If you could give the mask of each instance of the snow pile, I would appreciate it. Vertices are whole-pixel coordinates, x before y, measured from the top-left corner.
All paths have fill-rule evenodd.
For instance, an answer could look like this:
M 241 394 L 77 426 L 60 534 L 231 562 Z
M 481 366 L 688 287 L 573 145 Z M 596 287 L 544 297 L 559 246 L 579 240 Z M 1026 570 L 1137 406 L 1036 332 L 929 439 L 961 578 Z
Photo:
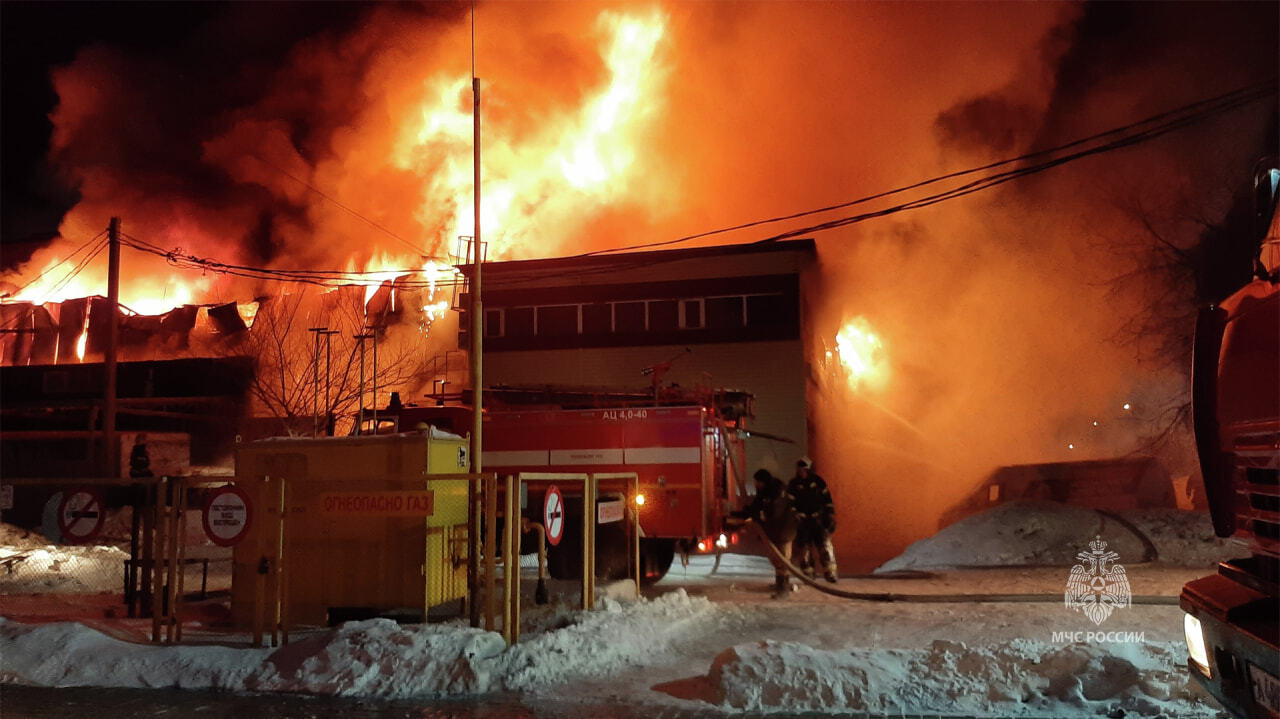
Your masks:
M 1182 667 L 1183 646 L 1173 641 L 1097 646 L 1082 643 L 1055 645 L 1029 640 L 1016 640 L 985 647 L 969 647 L 959 642 L 936 640 L 926 649 L 887 649 L 859 648 L 837 651 L 822 650 L 801 644 L 768 641 L 726 649 L 714 660 L 709 676 L 713 702 L 738 710 L 835 713 L 862 712 L 877 715 L 936 713 L 985 716 L 1167 715 L 1203 715 L 1209 707 Z
M 109 546 L 42 545 L 37 547 L 6 545 L 0 547 L 0 594 L 35 593 L 91 593 L 119 590 L 123 582 L 124 563 L 129 557 L 128 552 Z
M 1128 510 L 1120 515 L 1131 523 L 1151 540 L 1158 550 L 1158 561 L 1163 564 L 1172 564 L 1191 567 L 1210 567 L 1223 560 L 1248 555 L 1247 549 L 1237 541 L 1217 537 L 1214 533 L 1210 516 L 1206 513 L 1167 509 Z
M 577 623 L 547 633 L 525 638 L 505 657 L 504 686 L 510 689 L 529 689 L 575 679 L 600 678 L 618 674 L 632 668 L 663 663 L 683 641 L 699 633 L 700 625 L 714 621 L 715 609 L 710 601 L 701 597 L 691 597 L 682 588 L 652 600 L 622 604 L 611 599 L 603 600 L 600 611 L 577 614 Z
M 0 680 L 52 687 L 85 686 L 103 686 L 133 688 L 175 687 L 193 689 L 244 689 L 248 679 L 260 671 L 264 661 L 274 650 L 215 647 L 141 645 L 122 641 L 75 623 L 27 625 L 0 618 Z
M 242 687 L 246 689 L 396 698 L 432 695 L 457 695 L 483 693 L 490 690 L 493 670 L 506 647 L 502 635 L 473 628 L 424 625 L 401 626 L 388 618 L 346 623 L 334 631 L 290 644 L 277 650 L 269 656 L 260 671 L 248 677 Z
M 108 686 L 134 688 L 168 687 L 297 692 L 383 698 L 479 694 L 505 689 L 526 689 L 582 679 L 612 676 L 630 668 L 660 663 L 681 640 L 699 632 L 699 621 L 713 622 L 715 611 L 710 601 L 680 591 L 626 605 L 605 598 L 599 611 L 564 614 L 564 626 L 530 637 L 508 650 L 500 634 L 458 625 L 399 625 L 385 618 L 350 623 L 277 649 L 241 649 L 185 646 L 163 647 L 126 643 L 77 624 L 25 625 L 0 618 L 0 680 L 47 686 Z
M 7 523 L 0 523 L 0 546 L 16 550 L 37 548 L 48 544 L 48 540 L 41 534 L 33 530 L 26 529 Z
M 1138 564 L 1147 554 L 1144 537 L 1154 544 L 1160 563 L 1206 568 L 1224 559 L 1240 555 L 1237 543 L 1215 537 L 1208 514 L 1178 510 L 1134 510 L 1117 513 L 1122 522 L 1091 509 L 1042 501 L 1019 501 L 1001 504 L 948 526 L 933 536 L 913 543 L 899 556 L 883 564 L 876 572 L 933 568 L 1035 565 L 1069 566 L 1076 562 L 1075 556 L 1096 536 L 1107 542 L 1109 549 L 1119 553 L 1123 564 Z

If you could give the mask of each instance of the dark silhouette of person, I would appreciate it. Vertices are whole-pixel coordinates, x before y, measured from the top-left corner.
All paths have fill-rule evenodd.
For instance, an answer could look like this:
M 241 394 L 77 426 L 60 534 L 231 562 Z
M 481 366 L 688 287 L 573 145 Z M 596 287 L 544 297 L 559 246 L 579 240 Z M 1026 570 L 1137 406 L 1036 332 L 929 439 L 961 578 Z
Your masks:
M 787 493 L 797 518 L 798 529 L 795 549 L 801 568 L 807 570 L 814 566 L 812 554 L 818 554 L 817 559 L 827 581 L 835 583 L 838 577 L 831 537 L 836 528 L 834 506 L 827 484 L 824 479 L 813 470 L 811 461 L 805 456 L 797 460 L 795 477 L 788 484 Z
M 147 435 L 143 433 L 138 433 L 135 438 L 134 444 L 131 451 L 129 463 L 130 467 L 129 474 L 131 478 L 144 478 L 153 476 L 150 465 L 150 460 L 147 448 Z

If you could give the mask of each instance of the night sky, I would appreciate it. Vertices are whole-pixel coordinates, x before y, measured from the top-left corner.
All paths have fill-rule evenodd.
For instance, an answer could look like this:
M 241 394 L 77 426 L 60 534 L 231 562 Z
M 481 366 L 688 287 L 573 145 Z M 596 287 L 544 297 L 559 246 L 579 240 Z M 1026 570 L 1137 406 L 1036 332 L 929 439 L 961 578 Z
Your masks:
M 60 218 L 75 203 L 76 195 L 46 162 L 52 125 L 47 117 L 58 101 L 49 77 L 50 69 L 68 64 L 86 47 L 104 45 L 121 48 L 130 54 L 164 63 L 185 81 L 192 95 L 197 96 L 210 85 L 224 85 L 223 73 L 234 67 L 241 81 L 252 86 L 254 78 L 265 80 L 265 74 L 239 73 L 241 67 L 269 68 L 277 64 L 297 40 L 320 33 L 350 27 L 368 8 L 366 3 L 324 2 L 17 2 L 8 0 L 0 4 L 0 152 L 3 156 L 1 241 L 4 248 L 3 266 L 9 267 L 56 233 Z M 179 101 L 195 111 L 202 106 L 187 96 Z M 255 89 L 245 86 L 242 91 L 251 96 Z

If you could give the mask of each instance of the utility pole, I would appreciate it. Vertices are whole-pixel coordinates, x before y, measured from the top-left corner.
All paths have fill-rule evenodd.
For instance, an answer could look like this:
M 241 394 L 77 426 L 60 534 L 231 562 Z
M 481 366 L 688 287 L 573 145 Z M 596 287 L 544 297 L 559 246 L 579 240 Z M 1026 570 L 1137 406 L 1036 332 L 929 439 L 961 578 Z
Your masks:
M 364 407 L 363 402 L 365 382 L 365 340 L 375 336 L 371 333 L 363 333 L 352 336 L 360 341 L 360 367 L 358 411 L 356 430 L 356 435 L 361 435 L 363 431 Z
M 473 94 L 473 196 L 474 228 L 472 246 L 471 311 L 471 336 L 470 361 L 473 407 L 473 420 L 470 441 L 471 473 L 482 473 L 482 466 L 483 348 L 483 316 L 481 267 L 482 263 L 481 206 L 481 158 L 480 81 L 473 72 L 472 84 Z M 479 579 L 479 558 L 469 551 L 468 562 L 468 595 L 470 599 L 470 624 L 474 627 L 479 625 L 479 606 L 475 599 L 478 593 Z M 478 537 L 480 530 L 479 514 L 476 510 L 475 484 L 469 482 L 469 537 Z M 518 531 L 518 524 L 513 524 L 515 518 L 507 517 L 511 532 Z M 493 597 L 488 597 L 491 617 Z M 488 526 L 488 530 L 491 534 L 494 528 Z M 494 552 L 492 547 L 485 551 Z
M 378 371 L 378 361 L 377 348 L 378 344 L 376 331 L 370 334 L 372 341 L 372 414 L 373 431 L 375 435 L 378 433 L 378 411 L 377 407 Z
M 482 278 L 481 191 L 481 166 L 480 81 L 478 77 L 473 77 L 473 168 L 474 234 L 472 246 L 473 274 L 471 285 L 471 367 L 473 398 L 473 420 L 470 446 L 472 473 L 482 472 L 482 442 L 483 330 Z
M 120 472 L 116 445 L 117 383 L 117 364 L 119 323 L 120 217 L 112 217 L 109 224 L 108 235 L 108 284 L 107 293 L 108 325 L 104 361 L 103 462 L 102 477 L 114 477 Z
M 332 401 L 330 396 L 331 382 L 331 336 L 339 333 L 339 330 L 326 330 L 320 333 L 325 336 L 325 422 L 326 435 L 331 432 L 331 416 L 333 409 Z
M 313 374 L 313 437 L 319 437 L 319 371 L 320 349 L 320 339 L 321 333 L 327 332 L 327 327 L 312 327 L 307 330 L 314 333 Z

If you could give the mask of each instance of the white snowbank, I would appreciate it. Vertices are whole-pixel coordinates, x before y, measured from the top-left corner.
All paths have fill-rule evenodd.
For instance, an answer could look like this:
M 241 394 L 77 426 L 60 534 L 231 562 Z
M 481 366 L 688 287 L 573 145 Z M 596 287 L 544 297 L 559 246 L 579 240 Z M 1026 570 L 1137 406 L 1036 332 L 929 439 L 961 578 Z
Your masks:
M 561 627 L 530 637 L 508 650 L 500 634 L 458 625 L 399 625 L 387 618 L 352 622 L 276 649 L 240 649 L 221 647 L 138 645 L 116 639 L 72 622 L 31 626 L 0 618 L 0 679 L 45 686 L 171 687 L 296 692 L 389 698 L 441 695 L 471 695 L 506 689 L 529 689 L 586 678 L 603 677 L 660 660 L 681 637 L 714 614 L 712 603 L 680 591 L 624 605 L 606 598 L 600 611 L 563 613 Z
M 94 593 L 119 589 L 123 585 L 124 563 L 129 557 L 128 552 L 112 546 L 49 545 L 26 548 L 10 545 L 0 547 L 0 594 L 29 593 Z
M 1085 644 L 1051 645 L 1031 640 L 1017 640 L 985 647 L 969 647 L 959 642 L 937 640 L 927 649 L 888 649 L 858 648 L 831 652 L 800 644 L 768 641 L 727 649 L 714 660 L 709 677 L 715 703 L 741 710 L 832 713 L 865 712 L 873 715 L 936 714 L 976 716 L 1040 716 L 1119 715 L 1118 710 L 1141 715 L 1200 716 L 1208 709 L 1199 690 L 1192 686 L 1181 663 L 1185 649 L 1173 642 L 1099 646 Z
M 384 699 L 481 695 L 505 690 L 587 701 L 586 688 L 608 686 L 634 693 L 636 703 L 670 703 L 672 695 L 704 707 L 793 714 L 797 712 L 1062 717 L 1117 714 L 1176 717 L 1211 714 L 1212 706 L 1187 675 L 1180 641 L 1158 640 L 1127 644 L 1089 643 L 1059 644 L 1025 638 L 988 642 L 935 641 L 906 648 L 862 645 L 839 623 L 818 630 L 826 649 L 791 641 L 743 642 L 754 626 L 768 623 L 777 604 L 762 603 L 758 609 L 714 603 L 678 590 L 654 599 L 622 604 L 606 598 L 597 611 L 585 612 L 560 607 L 545 611 L 543 630 L 528 633 L 510 649 L 498 634 L 460 625 L 399 625 L 385 618 L 353 622 L 300 639 L 278 649 L 205 646 L 153 646 L 124 642 L 74 623 L 31 625 L 0 619 L 0 681 L 47 686 L 96 686 L 298 692 Z M 673 666 L 701 691 L 664 695 L 653 679 L 636 684 L 627 677 L 670 676 Z M 791 604 L 787 615 L 817 611 L 821 605 Z M 714 655 L 704 645 L 730 646 Z
M 1079 551 L 1087 549 L 1088 542 L 1099 536 L 1108 543 L 1108 548 L 1120 554 L 1122 564 L 1136 564 L 1143 560 L 1147 549 L 1138 534 L 1124 524 L 1091 509 L 1041 501 L 1020 501 L 1002 504 L 946 527 L 933 536 L 913 543 L 900 555 L 878 568 L 877 572 L 901 570 L 986 566 L 1051 565 L 1070 567 Z M 1159 563 L 1181 566 L 1209 567 L 1222 560 L 1242 554 L 1238 544 L 1215 536 L 1208 515 L 1204 513 L 1165 509 L 1125 511 L 1117 514 L 1149 539 L 1156 549 Z

